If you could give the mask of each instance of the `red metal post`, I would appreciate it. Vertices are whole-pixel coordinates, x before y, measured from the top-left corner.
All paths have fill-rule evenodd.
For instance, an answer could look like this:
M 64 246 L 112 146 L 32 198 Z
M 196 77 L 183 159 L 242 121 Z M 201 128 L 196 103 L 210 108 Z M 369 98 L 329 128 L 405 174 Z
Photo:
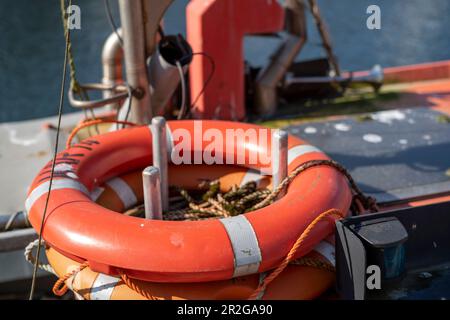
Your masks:
M 215 70 L 213 77 L 193 107 L 192 113 L 195 118 L 209 119 L 213 118 L 224 119 L 241 120 L 245 118 L 244 92 L 244 73 L 243 38 L 246 34 L 269 33 L 281 30 L 284 22 L 284 10 L 276 0 L 192 0 L 187 7 L 187 38 L 194 52 L 204 52 L 214 60 Z M 190 87 L 191 101 L 195 100 L 200 94 L 211 71 L 211 64 L 206 57 L 196 54 L 190 67 Z

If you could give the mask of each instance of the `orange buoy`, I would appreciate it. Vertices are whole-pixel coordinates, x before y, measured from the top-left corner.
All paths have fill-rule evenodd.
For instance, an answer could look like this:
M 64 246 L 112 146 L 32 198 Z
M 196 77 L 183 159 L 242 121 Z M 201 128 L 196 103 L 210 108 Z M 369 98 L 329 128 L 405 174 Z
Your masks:
M 91 198 L 91 191 L 112 178 L 142 169 L 152 163 L 151 130 L 145 126 L 140 126 L 100 135 L 83 141 L 60 153 L 57 158 L 52 190 L 42 236 L 50 246 L 70 259 L 80 262 L 88 261 L 91 271 L 114 276 L 124 271 L 131 278 L 154 282 L 206 282 L 224 280 L 267 271 L 274 268 L 289 251 L 297 238 L 320 213 L 332 208 L 347 213 L 351 200 L 351 192 L 346 180 L 337 170 L 325 166 L 312 168 L 293 179 L 283 197 L 269 206 L 236 217 L 195 221 L 170 221 L 148 220 L 123 215 L 95 203 Z M 184 145 L 181 157 L 197 160 L 196 156 L 211 148 L 211 140 L 194 138 L 189 141 L 183 139 L 181 133 L 187 133 L 193 137 L 203 137 L 206 132 L 217 131 L 226 136 L 228 130 L 243 132 L 253 129 L 258 139 L 266 144 L 250 143 L 245 139 L 224 139 L 217 143 L 223 152 L 215 153 L 214 158 L 223 160 L 241 158 L 239 165 L 249 169 L 252 175 L 256 171 L 267 173 L 271 164 L 261 160 L 270 154 L 271 131 L 255 125 L 221 121 L 186 121 L 168 122 L 167 129 L 171 155 L 177 152 L 179 146 Z M 50 163 L 40 171 L 33 181 L 25 205 L 34 229 L 39 230 L 48 189 Z M 307 160 L 329 159 L 320 150 L 295 137 L 289 136 L 288 172 L 292 171 Z M 323 239 L 333 231 L 334 221 L 331 217 L 317 224 L 295 256 L 300 257 L 308 253 Z M 252 153 L 257 153 L 256 162 L 252 157 Z
M 78 272 L 80 263 L 66 257 L 52 248 L 48 248 L 45 253 L 57 276 L 62 277 L 68 273 L 74 274 L 65 282 L 69 287 L 80 298 L 91 300 L 139 300 L 146 298 L 126 285 L 119 276 L 111 276 L 93 271 L 88 267 Z M 132 280 L 140 289 L 150 293 L 154 299 L 163 300 L 176 300 L 183 299 L 194 300 L 247 299 L 261 282 L 266 274 L 254 274 L 233 279 L 199 283 L 160 283 Z M 295 300 L 313 299 L 322 295 L 333 283 L 335 279 L 335 274 L 329 270 L 294 263 L 288 266 L 261 294 L 259 298 L 263 300 L 274 300 L 278 299 Z M 333 258 L 334 246 L 323 240 L 316 250 L 309 253 L 307 257 L 326 264 L 334 263 Z
M 258 295 L 258 299 L 270 300 L 279 299 L 313 299 L 319 296 L 334 283 L 334 274 L 332 270 L 335 264 L 334 257 L 334 237 L 329 237 L 318 244 L 314 250 L 306 255 L 306 259 L 293 262 L 264 290 Z M 54 271 L 65 283 L 79 298 L 93 300 L 130 300 L 145 299 L 145 297 L 124 282 L 121 278 L 95 272 L 80 263 L 66 257 L 49 246 L 45 252 Z M 134 287 L 145 292 L 153 299 L 163 300 L 194 299 L 198 300 L 225 299 L 247 299 L 250 295 L 265 278 L 268 273 L 239 277 L 234 279 L 199 283 L 160 283 L 131 280 Z M 120 212 L 143 201 L 142 184 L 142 173 L 138 171 L 112 179 L 94 190 L 91 195 L 97 203 L 114 211 Z M 235 166 L 213 166 L 214 170 L 207 170 L 208 166 L 197 165 L 189 167 L 174 166 L 169 170 L 170 174 L 169 179 L 170 183 L 186 189 L 193 189 L 198 188 L 194 181 L 220 180 L 221 191 L 226 192 L 230 190 L 233 185 L 245 184 L 245 169 Z M 270 184 L 270 177 L 261 177 L 266 184 Z M 66 292 L 67 287 L 55 292 L 59 295 Z M 313 261 L 314 265 L 306 265 L 307 261 Z M 253 178 L 258 179 L 253 173 Z

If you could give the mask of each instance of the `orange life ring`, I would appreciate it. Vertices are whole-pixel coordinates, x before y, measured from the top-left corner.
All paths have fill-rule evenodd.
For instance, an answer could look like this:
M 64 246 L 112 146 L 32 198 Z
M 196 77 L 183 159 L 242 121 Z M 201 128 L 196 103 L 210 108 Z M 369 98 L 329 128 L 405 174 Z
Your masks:
M 66 257 L 49 246 L 46 251 L 47 259 L 58 277 L 62 277 L 67 274 L 75 272 L 65 283 L 79 298 L 91 300 L 130 300 L 145 299 L 145 297 L 129 287 L 118 277 L 111 276 L 93 271 L 88 267 L 79 271 L 80 263 Z M 254 274 L 229 280 L 198 283 L 162 283 L 148 282 L 135 280 L 135 284 L 145 291 L 150 293 L 154 299 L 174 300 L 183 299 L 208 300 L 215 299 L 247 299 L 267 274 Z M 257 297 L 264 300 L 285 299 L 296 299 L 301 300 L 317 298 L 331 286 L 334 281 L 334 273 L 327 268 L 315 266 L 308 266 L 294 261 Z M 232 186 L 244 184 L 247 170 L 236 166 L 229 166 L 219 165 L 210 170 L 204 165 L 195 165 L 188 168 L 181 166 L 174 166 L 169 169 L 169 181 L 171 185 L 175 185 L 188 189 L 197 189 L 199 181 L 219 179 L 222 192 L 228 192 Z M 140 170 L 113 179 L 93 190 L 91 197 L 99 204 L 117 212 L 121 212 L 143 201 L 142 182 L 142 174 Z M 335 263 L 334 252 L 334 237 L 330 237 L 320 242 L 305 258 L 314 260 L 315 264 L 320 263 L 333 267 Z M 259 176 L 252 173 L 252 179 L 261 181 L 261 187 L 269 185 L 271 177 L 265 176 Z
M 139 287 L 152 295 L 156 300 L 177 300 L 181 299 L 200 300 L 247 299 L 254 291 L 264 278 L 265 274 L 254 274 L 233 279 L 199 283 L 158 283 L 133 280 Z M 327 270 L 311 266 L 294 264 L 288 266 L 266 289 L 259 298 L 263 300 L 275 300 L 279 299 L 290 300 L 299 300 L 314 299 L 321 296 L 325 291 L 331 287 L 335 279 L 335 274 Z M 141 300 L 146 298 L 128 287 L 120 278 L 96 272 L 88 267 L 76 273 L 66 281 L 66 285 L 80 298 L 91 300 Z M 46 255 L 57 276 L 61 277 L 79 268 L 80 263 L 66 257 L 52 248 L 47 248 Z M 312 252 L 308 253 L 306 257 L 328 264 L 334 264 L 334 246 L 326 241 L 322 241 Z
M 135 279 L 156 282 L 196 282 L 222 280 L 255 273 L 261 273 L 273 268 L 282 260 L 298 237 L 319 214 L 331 208 L 347 213 L 351 200 L 351 191 L 344 176 L 332 168 L 323 166 L 309 169 L 294 179 L 283 197 L 269 206 L 231 218 L 196 221 L 169 221 L 149 220 L 121 215 L 97 204 L 90 199 L 90 190 L 110 179 L 145 167 L 152 163 L 151 132 L 147 126 L 140 126 L 100 135 L 83 141 L 59 154 L 56 161 L 57 166 L 43 231 L 43 237 L 48 244 L 64 255 L 77 261 L 87 261 L 93 271 L 115 276 L 120 271 Z M 39 230 L 48 190 L 50 163 L 33 180 L 25 205 L 34 229 Z M 224 133 L 228 129 L 256 129 L 259 135 L 261 127 L 255 125 L 221 121 L 201 121 L 201 133 L 194 120 L 168 122 L 168 137 L 176 130 L 181 129 L 193 135 L 202 134 L 207 130 L 218 130 Z M 257 162 L 250 164 L 249 157 L 251 151 L 264 156 L 270 153 L 271 132 L 266 130 L 267 145 L 263 147 L 246 143 L 240 144 L 224 139 L 221 157 L 245 154 L 245 166 L 254 170 L 268 169 L 269 165 Z M 288 168 L 289 172 L 308 160 L 329 158 L 316 148 L 293 136 L 289 136 L 288 146 L 289 150 Z M 334 220 L 330 218 L 319 223 L 297 253 L 297 257 L 307 254 L 325 237 L 333 232 Z M 187 151 L 193 156 L 204 151 L 210 142 L 191 140 Z

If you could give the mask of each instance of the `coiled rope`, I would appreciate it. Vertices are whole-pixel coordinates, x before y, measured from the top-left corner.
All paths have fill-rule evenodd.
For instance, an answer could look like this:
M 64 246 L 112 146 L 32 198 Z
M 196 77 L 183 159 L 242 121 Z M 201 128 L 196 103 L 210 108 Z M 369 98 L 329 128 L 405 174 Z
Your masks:
M 226 193 L 220 193 L 220 182 L 216 180 L 208 183 L 209 190 L 202 197 L 202 201 L 198 202 L 185 190 L 181 189 L 179 191 L 189 207 L 165 213 L 162 217 L 166 220 L 197 220 L 213 218 L 221 218 L 233 216 L 260 209 L 274 202 L 296 177 L 303 172 L 311 168 L 321 166 L 329 166 L 336 169 L 346 177 L 353 192 L 352 211 L 360 214 L 367 210 L 371 212 L 377 212 L 378 209 L 375 198 L 365 196 L 356 184 L 348 171 L 341 165 L 337 162 L 332 160 L 311 160 L 301 165 L 294 170 L 273 190 L 267 189 L 257 189 L 257 184 L 253 181 L 247 183 L 240 187 L 234 187 Z

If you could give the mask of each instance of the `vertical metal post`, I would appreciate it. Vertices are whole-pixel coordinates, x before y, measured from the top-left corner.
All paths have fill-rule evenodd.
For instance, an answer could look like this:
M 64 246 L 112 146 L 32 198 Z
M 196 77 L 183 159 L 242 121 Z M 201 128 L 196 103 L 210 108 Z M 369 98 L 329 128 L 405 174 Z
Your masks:
M 160 174 L 158 168 L 150 166 L 145 168 L 142 174 L 143 176 L 144 203 L 145 209 L 145 218 L 148 219 L 162 220 L 162 206 L 161 201 L 160 178 Z
M 280 184 L 287 175 L 288 165 L 288 135 L 286 131 L 281 130 L 277 129 L 272 134 L 272 150 L 271 148 L 272 156 L 272 185 L 274 189 Z M 283 195 L 285 190 L 284 191 L 279 195 Z
M 102 68 L 103 72 L 102 83 L 106 85 L 115 85 L 123 80 L 122 70 L 122 66 L 123 52 L 118 35 L 122 37 L 122 31 L 120 27 L 117 32 L 113 32 L 107 39 L 103 46 L 102 55 Z M 104 90 L 103 93 L 103 98 L 108 98 L 115 94 L 114 90 Z M 118 103 L 111 103 L 108 107 L 112 110 L 118 109 L 119 105 Z
M 285 14 L 287 36 L 285 40 L 281 43 L 272 58 L 269 64 L 258 73 L 256 81 L 255 92 L 255 103 L 256 111 L 260 114 L 272 114 L 276 111 L 278 103 L 277 87 L 285 75 L 306 41 L 307 35 L 307 31 L 304 4 L 304 0 L 286 0 L 285 3 L 286 16 Z
M 127 82 L 136 93 L 132 98 L 131 111 L 130 109 L 128 120 L 134 122 L 141 124 L 149 124 L 152 115 L 149 86 L 149 82 L 147 74 L 145 47 L 143 8 L 142 0 L 119 0 L 120 19 L 121 19 L 124 46 L 124 54 L 126 77 Z M 128 112 L 120 112 L 121 117 Z
M 166 132 L 166 120 L 162 117 L 156 117 L 152 119 L 152 144 L 153 166 L 159 169 L 161 182 L 161 195 L 162 207 L 163 211 L 167 211 L 169 206 L 168 195 L 168 152 Z

